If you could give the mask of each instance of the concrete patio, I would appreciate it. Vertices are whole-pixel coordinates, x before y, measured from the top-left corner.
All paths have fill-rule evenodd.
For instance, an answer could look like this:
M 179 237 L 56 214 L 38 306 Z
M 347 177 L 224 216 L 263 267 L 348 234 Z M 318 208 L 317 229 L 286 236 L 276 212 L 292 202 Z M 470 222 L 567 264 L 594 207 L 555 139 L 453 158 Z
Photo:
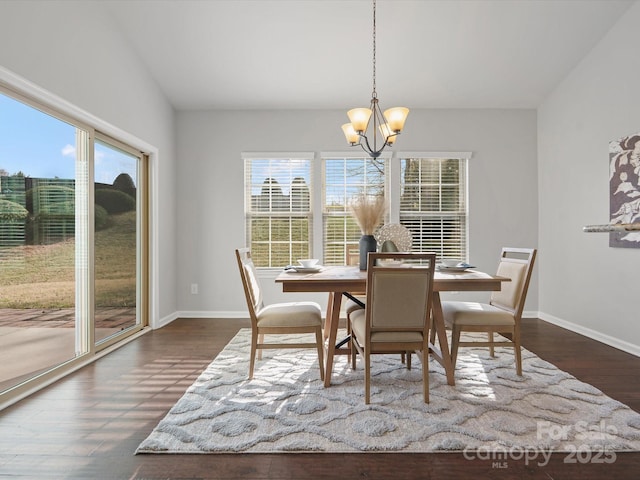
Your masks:
M 75 309 L 0 309 L 0 391 L 5 390 L 52 367 L 75 357 Z M 103 339 L 134 324 L 136 312 L 135 308 L 101 308 L 96 310 L 96 339 Z

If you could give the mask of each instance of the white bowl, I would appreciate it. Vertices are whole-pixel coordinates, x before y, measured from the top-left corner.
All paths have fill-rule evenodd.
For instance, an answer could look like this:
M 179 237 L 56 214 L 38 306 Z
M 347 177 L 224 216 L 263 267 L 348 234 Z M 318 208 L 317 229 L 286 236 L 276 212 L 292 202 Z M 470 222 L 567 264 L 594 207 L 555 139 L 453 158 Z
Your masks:
M 313 268 L 319 261 L 319 259 L 299 259 L 298 262 L 305 268 Z
M 460 262 L 460 260 L 458 259 L 442 259 L 441 263 L 445 266 L 448 267 L 453 267 L 457 266 Z
M 403 264 L 403 261 L 401 260 L 390 258 L 387 258 L 383 259 L 379 259 L 378 261 L 378 265 L 386 267 L 399 266 Z

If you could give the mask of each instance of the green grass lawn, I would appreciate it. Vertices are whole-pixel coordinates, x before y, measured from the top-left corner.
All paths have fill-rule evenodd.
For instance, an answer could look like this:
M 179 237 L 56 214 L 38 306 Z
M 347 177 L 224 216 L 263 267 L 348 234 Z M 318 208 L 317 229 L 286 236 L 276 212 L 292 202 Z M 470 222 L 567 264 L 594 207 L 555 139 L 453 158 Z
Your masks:
M 0 257 L 0 308 L 72 308 L 75 304 L 75 242 L 73 238 L 65 241 L 49 245 L 30 245 L 15 247 L 3 251 Z M 110 216 L 110 227 L 95 233 L 95 278 L 96 306 L 134 306 L 136 299 L 136 222 L 135 211 Z

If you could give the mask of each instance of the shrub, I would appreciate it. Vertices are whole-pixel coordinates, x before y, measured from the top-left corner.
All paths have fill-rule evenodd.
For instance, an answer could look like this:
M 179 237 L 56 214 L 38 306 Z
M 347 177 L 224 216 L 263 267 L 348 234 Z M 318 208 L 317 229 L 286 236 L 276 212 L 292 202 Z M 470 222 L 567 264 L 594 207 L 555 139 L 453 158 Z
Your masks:
M 97 189 L 95 192 L 95 198 L 96 204 L 103 207 L 110 214 L 120 213 L 130 211 L 135 209 L 136 205 L 135 199 L 129 195 L 121 191 L 106 189 Z
M 106 209 L 99 205 L 95 205 L 95 213 L 94 217 L 95 223 L 94 221 L 96 231 L 102 230 L 109 226 L 110 221 L 109 220 L 109 215 Z
M 41 208 L 45 208 L 49 205 L 56 203 L 73 202 L 75 198 L 75 191 L 72 187 L 57 185 L 43 185 L 27 190 L 26 195 L 26 201 L 27 209 L 32 213 L 36 214 L 40 213 L 34 210 L 36 205 Z M 34 199 L 37 199 L 37 201 L 34 206 Z
M 44 205 L 39 211 L 37 216 L 41 218 L 44 217 L 63 217 L 68 216 L 73 219 L 75 216 L 75 201 L 65 201 L 63 202 L 57 202 Z
M 5 200 L 0 199 L 0 220 L 9 221 L 18 221 L 26 219 L 28 215 L 28 210 L 19 204 L 11 201 Z
M 133 180 L 129 174 L 125 173 L 120 173 L 116 178 L 113 183 L 113 188 L 117 190 L 121 191 L 135 198 L 136 188 Z

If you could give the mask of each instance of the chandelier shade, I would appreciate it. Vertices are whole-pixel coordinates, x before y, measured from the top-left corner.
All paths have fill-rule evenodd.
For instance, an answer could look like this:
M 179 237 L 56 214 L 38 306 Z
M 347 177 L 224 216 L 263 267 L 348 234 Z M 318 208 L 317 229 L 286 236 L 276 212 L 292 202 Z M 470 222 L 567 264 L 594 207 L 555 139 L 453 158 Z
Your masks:
M 409 112 L 409 109 L 405 107 L 395 107 L 388 109 L 384 112 L 384 116 L 387 121 L 390 130 L 395 133 L 399 133 L 403 130 L 405 122 Z
M 354 130 L 361 133 L 366 131 L 370 118 L 372 114 L 372 110 L 368 108 L 355 108 L 348 111 L 347 114 L 350 120 Z
M 372 158 L 377 158 L 386 146 L 391 146 L 402 131 L 409 112 L 407 107 L 394 107 L 381 112 L 378 103 L 376 88 L 376 0 L 373 0 L 373 88 L 370 108 L 354 108 L 346 112 L 350 122 L 341 126 L 346 139 L 351 146 L 361 146 Z M 366 135 L 371 123 L 373 124 L 371 130 L 371 139 Z
M 386 144 L 390 146 L 391 145 L 395 142 L 396 135 L 394 134 L 390 128 L 389 123 L 385 123 L 381 125 L 380 124 L 379 128 L 382 138 L 386 138 Z
M 351 123 L 347 123 L 342 125 L 342 129 L 348 142 L 354 145 L 358 143 L 359 138 L 358 134 Z

